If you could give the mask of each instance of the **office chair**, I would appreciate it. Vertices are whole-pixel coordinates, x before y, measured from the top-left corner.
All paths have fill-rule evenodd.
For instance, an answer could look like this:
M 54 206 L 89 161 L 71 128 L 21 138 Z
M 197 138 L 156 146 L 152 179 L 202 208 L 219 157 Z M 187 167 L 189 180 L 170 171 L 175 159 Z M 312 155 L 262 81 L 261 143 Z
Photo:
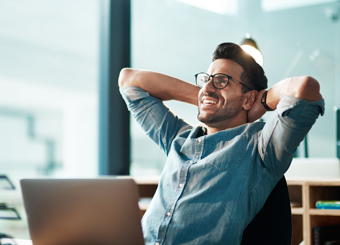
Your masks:
M 256 244 L 267 245 L 290 245 L 292 238 L 292 228 L 291 209 L 289 196 L 287 184 L 284 175 L 276 185 L 271 193 L 268 198 L 263 207 L 260 211 L 246 228 L 244 231 L 241 243 L 241 245 L 252 245 Z

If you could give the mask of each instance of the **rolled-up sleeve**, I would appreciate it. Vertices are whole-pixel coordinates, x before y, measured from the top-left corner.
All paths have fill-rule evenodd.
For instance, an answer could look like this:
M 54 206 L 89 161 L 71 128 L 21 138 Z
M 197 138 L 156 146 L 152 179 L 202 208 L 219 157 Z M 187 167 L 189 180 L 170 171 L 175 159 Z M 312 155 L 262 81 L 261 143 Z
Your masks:
M 264 166 L 272 176 L 279 178 L 286 172 L 289 167 L 295 151 L 299 145 L 311 128 L 320 114 L 324 115 L 324 101 L 323 99 L 316 102 L 309 102 L 292 96 L 284 95 L 281 99 L 273 116 L 268 120 L 261 133 L 259 139 L 259 152 L 263 162 Z
M 151 139 L 168 155 L 172 140 L 180 133 L 192 129 L 192 126 L 176 115 L 167 107 L 166 107 L 162 101 L 150 95 L 149 93 L 138 87 L 133 87 L 129 86 L 129 87 L 120 88 L 120 92 L 127 105 L 129 111 L 137 122 Z

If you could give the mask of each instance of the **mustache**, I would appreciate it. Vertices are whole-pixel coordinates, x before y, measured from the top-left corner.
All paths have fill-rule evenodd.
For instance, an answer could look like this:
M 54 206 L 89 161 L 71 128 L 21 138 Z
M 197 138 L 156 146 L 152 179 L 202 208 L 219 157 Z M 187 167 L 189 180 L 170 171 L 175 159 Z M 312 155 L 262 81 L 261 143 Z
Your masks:
M 200 102 L 204 96 L 207 96 L 213 98 L 217 100 L 219 100 L 219 96 L 218 95 L 214 93 L 210 93 L 204 92 L 200 97 Z

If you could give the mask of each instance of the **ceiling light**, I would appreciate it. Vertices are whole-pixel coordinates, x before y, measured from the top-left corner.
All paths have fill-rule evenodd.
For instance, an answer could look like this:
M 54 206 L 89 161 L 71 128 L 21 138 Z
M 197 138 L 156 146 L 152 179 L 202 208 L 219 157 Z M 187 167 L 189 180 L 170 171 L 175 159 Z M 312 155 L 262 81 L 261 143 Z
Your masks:
M 256 43 L 250 36 L 251 35 L 247 33 L 246 36 L 246 38 L 242 41 L 240 45 L 242 49 L 252 56 L 255 60 L 260 66 L 263 66 L 263 57 L 261 53 L 258 48 L 257 44 Z

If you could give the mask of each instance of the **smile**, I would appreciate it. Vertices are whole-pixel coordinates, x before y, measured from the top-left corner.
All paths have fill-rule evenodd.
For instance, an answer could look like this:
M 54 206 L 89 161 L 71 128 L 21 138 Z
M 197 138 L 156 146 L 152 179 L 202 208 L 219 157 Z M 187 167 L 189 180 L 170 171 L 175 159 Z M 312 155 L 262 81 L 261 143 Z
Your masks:
M 212 100 L 207 99 L 203 99 L 202 102 L 204 104 L 217 104 L 217 102 Z

